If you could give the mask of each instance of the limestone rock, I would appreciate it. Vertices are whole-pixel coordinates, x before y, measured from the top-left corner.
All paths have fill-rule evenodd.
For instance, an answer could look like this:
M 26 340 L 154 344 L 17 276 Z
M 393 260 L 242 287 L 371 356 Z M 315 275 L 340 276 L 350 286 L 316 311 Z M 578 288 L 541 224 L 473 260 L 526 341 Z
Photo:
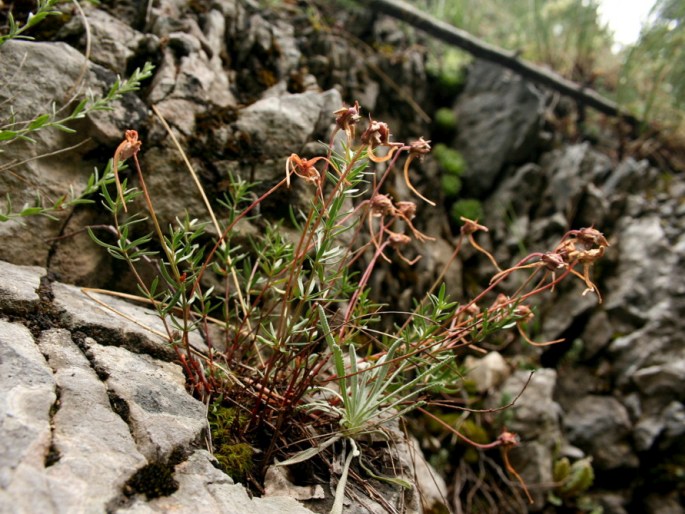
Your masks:
M 251 498 L 246 490 L 216 468 L 208 452 L 197 449 L 203 444 L 207 425 L 205 406 L 185 392 L 185 378 L 179 366 L 115 346 L 103 346 L 76 329 L 93 334 L 104 341 L 131 344 L 139 351 L 147 350 L 158 355 L 150 335 L 134 323 L 106 310 L 100 310 L 76 288 L 55 283 L 55 311 L 62 311 L 52 323 L 64 323 L 64 327 L 42 331 L 37 342 L 24 325 L 0 320 L 0 512 L 4 514 L 134 512 L 146 513 L 176 510 L 223 514 L 249 511 L 284 514 L 307 514 L 309 510 L 289 497 Z M 19 267 L 3 263 L 3 280 L 4 298 L 0 313 L 14 312 L 14 316 L 32 316 L 38 299 L 31 287 L 38 284 L 43 272 L 40 268 Z M 128 484 L 139 471 L 155 465 L 171 465 L 171 476 L 178 486 L 170 495 L 150 500 Z M 153 313 L 116 299 L 116 306 L 141 319 Z M 11 304 L 29 302 L 27 312 Z M 49 305 L 51 298 L 49 291 L 41 301 Z M 15 281 L 26 282 L 23 289 Z
M 535 145 L 540 127 L 543 104 L 543 96 L 529 83 L 512 73 L 498 66 L 477 60 L 469 74 L 465 90 L 456 109 L 458 120 L 458 135 L 456 141 L 456 147 L 464 156 L 467 162 L 467 170 L 463 177 L 470 193 L 477 195 L 490 191 L 505 164 L 509 162 L 519 162 L 527 156 Z
M 49 271 L 55 274 L 61 282 L 88 287 L 104 287 L 112 276 L 112 258 L 98 245 L 91 239 L 88 233 L 81 229 L 85 226 L 97 225 L 97 216 L 91 209 L 76 210 L 65 225 L 64 233 L 73 235 L 67 238 L 59 240 L 54 243 L 51 257 L 49 263 Z M 102 233 L 95 229 L 97 234 L 102 237 Z
M 469 370 L 467 378 L 475 383 L 476 390 L 480 392 L 486 392 L 501 385 L 511 372 L 509 366 L 500 353 L 494 351 L 489 353 L 484 357 L 479 359 L 468 355 L 464 362 L 464 366 Z
M 581 398 L 564 418 L 565 431 L 571 443 L 579 447 L 592 456 L 594 465 L 600 469 L 633 468 L 638 465 L 638 460 L 630 445 L 630 436 L 632 425 L 625 407 L 615 398 L 607 396 L 590 395 Z
M 38 349 L 29 331 L 21 325 L 0 320 L 0 513 L 17 512 L 52 512 L 49 480 L 43 472 L 50 450 L 51 443 L 50 412 L 57 398 L 53 373 Z
M 54 463 L 44 470 L 56 490 L 60 490 L 59 503 L 60 512 L 93 512 L 104 511 L 109 502 L 121 495 L 121 489 L 134 470 L 145 465 L 147 461 L 138 449 L 125 420 L 112 410 L 106 384 L 101 381 L 82 352 L 71 339 L 71 334 L 65 330 L 52 330 L 44 333 L 38 344 L 54 373 L 54 377 L 59 393 L 59 404 L 52 418 Z
M 34 311 L 37 307 L 40 300 L 38 293 L 41 277 L 45 275 L 45 269 L 38 267 L 22 266 L 18 266 L 7 263 L 2 263 L 2 273 L 3 279 L 0 283 L 0 311 L 24 314 Z
M 548 483 L 552 482 L 552 463 L 554 454 L 561 438 L 561 408 L 554 400 L 553 396 L 556 383 L 556 371 L 549 369 L 541 369 L 535 373 L 513 408 L 514 414 L 513 419 L 507 423 L 507 429 L 519 435 L 522 444 L 512 451 L 510 456 L 513 465 L 528 484 Z M 509 398 L 513 398 L 520 394 L 531 375 L 527 371 L 515 371 L 502 385 L 501 392 Z M 540 509 L 544 504 L 545 492 L 539 489 L 531 488 L 531 494 Z M 493 399 L 492 407 L 500 404 L 495 404 Z
M 213 458 L 204 449 L 193 453 L 188 460 L 176 466 L 174 475 L 179 484 L 178 491 L 167 497 L 157 498 L 148 502 L 138 499 L 131 506 L 118 509 L 116 514 L 138 514 L 180 512 L 194 512 L 210 514 L 240 514 L 247 512 L 270 514 L 311 514 L 310 510 L 304 507 L 292 498 L 280 496 L 267 498 L 250 498 L 243 485 L 234 485 L 233 480 L 213 466 Z
M 179 365 L 158 361 L 146 355 L 135 354 L 123 348 L 99 345 L 92 338 L 85 341 L 89 357 L 93 360 L 93 366 L 104 380 L 111 394 L 114 398 L 131 428 L 131 432 L 141 453 L 151 462 L 167 461 L 175 450 L 182 448 L 187 448 L 200 443 L 207 428 L 206 410 L 203 404 L 190 396 L 185 389 L 185 378 Z
M 87 157 L 97 144 L 114 144 L 121 140 L 125 128 L 137 125 L 145 114 L 141 101 L 134 96 L 127 95 L 124 106 L 116 103 L 112 111 L 94 113 L 86 119 L 70 123 L 77 133 L 71 134 L 55 129 L 46 129 L 30 134 L 36 142 L 12 141 L 3 151 L 0 166 L 12 172 L 0 172 L 0 194 L 3 198 L 9 194 L 15 207 L 35 203 L 37 197 L 55 200 L 73 189 L 76 194 L 85 188 L 88 177 L 94 166 L 102 169 L 107 160 L 89 161 Z M 82 96 L 79 92 L 89 89 L 94 95 L 105 94 L 116 78 L 113 73 L 93 63 L 89 64 L 77 50 L 63 43 L 45 43 L 11 40 L 0 46 L 0 76 L 9 78 L 0 89 L 0 105 L 5 109 L 12 108 L 17 120 L 29 120 L 40 114 L 50 113 L 53 102 L 59 118 L 68 114 L 75 104 L 64 104 Z M 0 236 L 14 244 L 0 246 L 0 259 L 22 264 L 46 266 L 49 252 L 46 240 L 60 235 L 60 223 L 46 218 L 35 217 L 0 224 Z M 9 116 L 9 111 L 1 113 L 3 119 Z M 41 156 L 58 151 L 46 159 Z M 85 133 L 92 139 L 87 140 Z
M 312 92 L 270 97 L 265 98 L 241 110 L 235 128 L 240 132 L 247 135 L 250 141 L 250 146 L 256 149 L 265 157 L 284 157 L 293 152 L 297 153 L 310 140 L 319 124 L 320 118 L 325 117 L 331 121 L 333 111 L 343 105 L 338 92 L 333 90 L 327 93 L 316 93 Z
M 143 34 L 135 30 L 131 26 L 101 9 L 95 8 L 89 4 L 85 4 L 86 20 L 90 28 L 91 44 L 90 60 L 122 76 L 126 74 L 128 61 L 134 56 L 137 48 L 143 38 Z M 82 43 L 85 47 L 85 31 L 82 18 L 75 15 L 60 31 L 60 36 L 65 38 L 75 35 L 82 37 Z
M 128 302 L 114 296 L 89 292 L 90 298 L 79 288 L 55 282 L 52 287 L 55 298 L 55 307 L 59 310 L 62 323 L 72 331 L 80 331 L 105 344 L 120 344 L 135 352 L 144 353 L 170 360 L 176 359 L 176 355 L 168 342 L 164 325 L 155 312 Z M 204 343 L 198 333 L 191 333 L 191 344 L 200 349 L 204 348 Z

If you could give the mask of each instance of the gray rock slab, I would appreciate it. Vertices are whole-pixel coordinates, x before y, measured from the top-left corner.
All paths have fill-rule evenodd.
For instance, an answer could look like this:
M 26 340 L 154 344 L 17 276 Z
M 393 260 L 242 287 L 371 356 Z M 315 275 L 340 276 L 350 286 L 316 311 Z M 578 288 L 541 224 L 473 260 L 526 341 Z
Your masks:
M 178 224 L 177 219 L 184 219 L 187 212 L 191 219 L 196 218 L 203 220 L 207 220 L 207 210 L 198 189 L 189 173 L 179 173 L 178 169 L 185 169 L 185 165 L 171 142 L 167 140 L 159 146 L 147 148 L 141 159 L 143 169 L 151 171 L 145 179 L 152 193 L 156 214 L 162 226 L 173 225 L 175 228 Z M 176 98 L 171 98 L 158 103 L 158 109 L 167 120 L 182 131 L 187 130 L 193 131 L 192 127 L 195 123 L 195 115 L 198 111 L 196 104 L 188 100 Z M 191 162 L 199 172 L 205 166 L 191 157 Z M 183 190 L 183 194 L 178 193 Z
M 185 378 L 178 365 L 156 360 L 149 356 L 133 353 L 123 348 L 100 345 L 88 337 L 86 341 L 90 358 L 99 375 L 106 378 L 107 387 L 116 397 L 123 416 L 126 417 L 139 450 L 150 461 L 166 461 L 174 451 L 180 448 L 187 448 L 202 441 L 207 427 L 205 406 L 187 393 L 184 386 Z
M 47 487 L 45 478 L 42 473 L 51 442 L 50 411 L 56 399 L 55 386 L 52 372 L 37 347 L 29 331 L 22 325 L 0 321 L 0 513 L 31 512 L 51 512 L 50 501 L 46 496 Z
M 63 232 L 67 234 L 73 234 L 71 237 L 55 241 L 52 247 L 52 252 L 49 264 L 49 271 L 57 275 L 61 282 L 90 287 L 103 287 L 112 279 L 113 263 L 113 257 L 94 242 L 88 233 L 81 230 L 85 226 L 98 224 L 101 220 L 93 210 L 87 209 L 79 209 L 74 211 L 64 227 Z
M 163 324 L 155 312 L 151 310 L 110 295 L 91 293 L 87 296 L 79 287 L 56 283 L 53 284 L 54 304 L 61 312 L 60 317 L 65 326 L 73 331 L 81 331 L 103 344 L 122 345 L 134 352 L 147 354 L 167 360 L 173 360 L 178 357 L 165 338 L 166 332 Z M 200 335 L 194 332 L 191 336 L 191 344 L 200 350 L 205 346 Z
M 566 220 L 575 213 L 582 198 L 587 202 L 586 193 L 587 185 L 597 176 L 612 166 L 608 157 L 593 150 L 589 144 L 582 143 L 555 150 L 545 155 L 542 160 L 542 166 L 547 179 L 546 188 L 540 201 L 539 212 L 547 212 L 551 209 L 564 215 Z M 595 219 L 595 223 L 601 223 L 601 219 Z
M 594 464 L 600 469 L 613 469 L 621 467 L 633 468 L 638 466 L 638 460 L 629 442 L 632 426 L 626 408 L 616 399 L 610 396 L 588 395 L 579 400 L 566 415 L 563 422 L 566 434 L 570 442 L 582 449 L 594 458 Z
M 479 194 L 489 191 L 494 184 L 504 164 L 508 161 L 519 161 L 524 159 L 536 145 L 543 107 L 543 95 L 529 83 L 512 73 L 498 66 L 481 61 L 476 61 L 469 75 L 466 87 L 457 107 L 458 125 L 458 134 L 456 140 L 457 149 L 463 154 L 468 164 L 464 177 L 470 191 Z
M 493 389 L 502 384 L 511 373 L 510 367 L 499 352 L 494 351 L 481 358 L 476 358 L 472 356 L 467 356 L 463 364 L 468 370 L 467 379 L 472 380 L 478 392 L 485 392 Z
M 640 419 L 635 426 L 633 432 L 633 437 L 635 444 L 637 450 L 643 452 L 649 450 L 666 425 L 662 416 L 650 416 Z
M 243 514 L 248 511 L 263 514 L 311 514 L 310 510 L 304 507 L 295 500 L 288 497 L 251 498 L 243 486 L 234 484 L 232 479 L 214 467 L 210 454 L 202 449 L 192 454 L 188 460 L 176 466 L 174 476 L 179 484 L 178 490 L 170 496 L 156 499 L 148 502 L 139 499 L 131 506 L 118 510 L 116 514 L 137 514 L 179 512 L 194 512 L 210 514 Z
M 632 379 L 640 391 L 646 396 L 650 396 L 671 397 L 676 398 L 683 395 L 685 388 L 685 359 L 674 359 L 670 362 L 667 362 L 663 364 L 650 366 L 640 369 L 632 375 Z
M 40 285 L 40 278 L 46 274 L 43 268 L 32 266 L 19 266 L 4 262 L 0 266 L 2 278 L 0 282 L 0 310 L 17 314 L 26 314 L 36 309 L 40 299 L 37 291 Z
M 266 157 L 279 157 L 294 152 L 298 152 L 312 137 L 322 114 L 333 120 L 332 112 L 341 106 L 340 95 L 336 91 L 323 93 L 311 92 L 269 97 L 259 100 L 241 111 L 236 126 L 239 130 L 249 136 L 253 145 L 258 145 Z
M 681 514 L 685 513 L 685 507 L 681 502 L 681 498 L 676 494 L 665 495 L 657 493 L 652 493 L 645 498 L 644 502 L 645 514 Z
M 436 512 L 445 511 L 449 512 L 448 503 L 449 494 L 445 480 L 439 473 L 426 459 L 421 450 L 418 440 L 412 436 L 407 439 L 407 450 L 400 455 L 401 460 L 406 455 L 409 459 L 409 469 L 413 470 L 412 482 L 416 485 L 417 495 L 424 512 Z
M 616 250 L 621 257 L 615 278 L 610 281 L 607 287 L 606 307 L 607 311 L 623 318 L 650 319 L 657 319 L 661 316 L 668 317 L 672 316 L 667 306 L 662 303 L 679 279 L 679 267 L 676 256 L 671 250 L 671 244 L 666 236 L 663 225 L 663 221 L 658 215 L 650 215 L 635 219 L 627 217 L 622 219 L 616 231 L 619 237 Z
M 90 60 L 107 68 L 118 74 L 125 75 L 128 61 L 133 57 L 143 35 L 124 22 L 112 16 L 102 9 L 92 7 L 90 4 L 85 4 L 84 9 L 92 38 Z M 60 36 L 84 36 L 83 19 L 79 16 L 75 16 L 62 29 Z
M 157 31 L 158 36 L 168 40 L 169 45 L 163 52 L 159 69 L 151 85 L 150 100 L 155 103 L 168 98 L 185 99 L 196 103 L 196 110 L 204 110 L 211 106 L 224 107 L 237 104 L 231 91 L 228 71 L 224 69 L 220 55 L 221 49 L 219 44 L 219 52 L 214 52 L 217 48 L 216 44 L 221 38 L 220 32 L 225 31 L 225 27 L 218 23 L 216 17 L 212 15 L 211 32 L 212 41 L 208 42 L 198 24 L 191 17 L 181 21 L 168 19 L 169 23 L 161 22 L 166 26 Z
M 43 334 L 39 342 L 40 348 L 47 358 L 60 391 L 59 410 L 53 415 L 53 445 L 59 456 L 59 461 L 46 469 L 46 474 L 62 493 L 57 499 L 61 512 L 73 512 L 94 513 L 104 512 L 108 503 L 119 496 L 123 485 L 136 469 L 145 465 L 147 461 L 139 452 L 126 422 L 112 410 L 105 385 L 98 377 L 85 356 L 72 340 L 70 333 L 65 330 L 51 330 Z
M 512 409 L 515 413 L 513 418 L 506 426 L 514 432 L 519 434 L 526 439 L 547 438 L 553 438 L 559 434 L 559 423 L 562 412 L 560 406 L 554 399 L 554 392 L 557 380 L 557 374 L 555 370 L 549 369 L 541 369 L 536 371 L 526 387 L 527 382 L 530 376 L 530 372 L 519 370 L 509 377 L 504 383 L 500 391 L 510 399 L 522 394 Z

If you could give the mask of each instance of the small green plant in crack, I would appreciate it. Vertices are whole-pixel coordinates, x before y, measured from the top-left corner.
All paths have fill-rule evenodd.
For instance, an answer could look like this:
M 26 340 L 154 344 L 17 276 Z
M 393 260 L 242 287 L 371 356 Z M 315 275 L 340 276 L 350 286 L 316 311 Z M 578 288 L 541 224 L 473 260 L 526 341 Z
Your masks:
M 238 407 L 229 407 L 224 404 L 222 398 L 218 398 L 209 406 L 208 417 L 214 451 L 214 455 L 223 471 L 237 481 L 245 481 L 247 476 L 254 469 L 254 450 L 250 444 L 239 440 L 239 434 L 243 433 L 243 428 L 249 421 L 247 414 L 239 411 Z
M 450 214 L 453 220 L 457 221 L 462 218 L 475 219 L 481 219 L 484 214 L 482 203 L 476 199 L 463 198 L 458 200 L 453 203 L 450 209 Z
M 407 369 L 413 365 L 410 359 L 401 359 L 396 367 L 391 365 L 404 340 L 398 339 L 376 363 L 361 370 L 354 345 L 349 345 L 349 369 L 345 363 L 342 350 L 334 338 L 326 320 L 327 316 L 321 306 L 317 306 L 324 335 L 332 355 L 338 380 L 335 388 L 325 387 L 321 389 L 322 399 L 311 401 L 303 406 L 304 411 L 325 413 L 339 420 L 339 430 L 320 444 L 278 464 L 282 466 L 293 465 L 313 457 L 341 439 L 347 443 L 349 447 L 336 493 L 332 512 L 342 512 L 346 484 L 352 459 L 357 458 L 360 465 L 369 476 L 408 488 L 412 487 L 407 481 L 394 477 L 382 477 L 376 474 L 364 463 L 358 442 L 361 437 L 374 432 L 382 432 L 380 427 L 426 403 L 422 401 L 415 401 L 422 392 L 433 386 L 424 379 L 437 372 L 450 361 L 446 360 L 431 367 L 427 367 L 403 384 L 398 383 L 398 377 L 407 375 Z
M 438 400 L 442 409 L 464 409 L 456 395 L 462 380 L 460 358 L 499 331 L 515 328 L 529 344 L 542 344 L 530 340 L 523 329 L 535 316 L 526 303 L 532 297 L 547 292 L 568 276 L 581 278 L 590 291 L 597 292 L 588 272 L 609 243 L 593 228 L 570 231 L 553 250 L 528 255 L 512 268 L 502 270 L 490 254 L 477 244 L 476 235 L 488 228 L 464 218 L 452 259 L 456 259 L 464 243 L 489 257 L 497 273 L 475 298 L 458 303 L 442 282 L 446 267 L 433 285 L 416 299 L 412 311 L 401 312 L 371 300 L 373 277 L 381 262 L 399 262 L 410 268 L 433 239 L 418 229 L 419 207 L 413 200 L 392 198 L 384 186 L 394 172 L 405 180 L 408 191 L 432 205 L 412 184 L 413 164 L 430 151 L 430 143 L 421 138 L 409 144 L 392 141 L 388 125 L 372 119 L 358 138 L 359 104 L 336 110 L 336 127 L 321 156 L 306 158 L 293 154 L 285 160 L 285 176 L 278 182 L 253 189 L 234 179 L 220 203 L 227 210 L 225 219 L 218 218 L 191 165 L 187 167 L 206 203 L 208 220 L 181 219 L 162 227 L 137 156 L 143 147 L 135 131 L 129 131 L 117 152 L 117 161 L 132 160 L 138 188 L 121 181 L 116 196 L 103 186 L 102 199 L 113 217 L 113 240 L 95 239 L 113 255 L 127 262 L 137 280 L 143 300 L 155 307 L 193 392 L 210 406 L 216 453 L 226 444 L 226 464 L 253 484 L 261 482 L 270 464 L 292 465 L 313 459 L 315 464 L 341 460 L 340 474 L 333 465 L 324 467 L 338 479 L 333 512 L 341 512 L 348 477 L 361 476 L 407 486 L 406 476 L 401 472 L 385 477 L 374 471 L 365 457 L 370 451 L 368 435 L 379 436 L 391 446 L 390 422 L 416 410 L 431 417 L 428 407 Z M 307 212 L 291 212 L 292 237 L 285 237 L 281 222 L 263 222 L 264 232 L 247 240 L 237 237 L 236 224 L 252 215 L 273 193 L 286 190 L 296 180 L 309 187 Z M 491 443 L 481 444 L 461 435 L 462 439 L 482 450 L 501 448 L 507 471 L 519 478 L 506 456 L 517 443 L 515 435 L 505 430 Z M 526 277 L 512 295 L 496 294 L 500 285 L 517 273 Z M 143 260 L 157 268 L 157 276 L 148 284 L 137 270 Z M 145 212 L 126 212 L 123 207 L 139 195 L 144 200 Z M 208 349 L 200 351 L 190 343 L 193 331 L 202 334 Z M 250 466 L 248 445 L 256 449 Z
M 435 114 L 434 119 L 434 123 L 442 130 L 450 133 L 455 131 L 457 126 L 457 117 L 453 110 L 449 108 L 444 107 L 438 109 Z
M 553 470 L 554 490 L 548 494 L 548 500 L 551 504 L 559 507 L 564 506 L 574 507 L 581 512 L 602 513 L 601 507 L 585 494 L 594 482 L 594 471 L 591 457 L 580 459 L 572 463 L 566 456 L 554 461 Z

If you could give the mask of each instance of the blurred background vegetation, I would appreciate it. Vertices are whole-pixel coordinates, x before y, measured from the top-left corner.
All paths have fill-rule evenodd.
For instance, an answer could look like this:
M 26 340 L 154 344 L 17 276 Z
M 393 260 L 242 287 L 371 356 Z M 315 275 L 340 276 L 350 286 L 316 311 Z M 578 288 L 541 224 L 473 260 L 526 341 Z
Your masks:
M 565 77 L 596 90 L 647 123 L 642 129 L 669 133 L 670 137 L 685 138 L 685 0 L 657 0 L 636 42 L 628 45 L 618 45 L 611 30 L 599 16 L 600 0 L 415 0 L 414 5 L 435 17 L 471 33 L 489 43 L 517 53 L 524 59 L 548 66 Z M 432 52 L 433 65 L 441 75 L 458 74 L 470 57 L 465 52 L 436 42 L 441 47 Z

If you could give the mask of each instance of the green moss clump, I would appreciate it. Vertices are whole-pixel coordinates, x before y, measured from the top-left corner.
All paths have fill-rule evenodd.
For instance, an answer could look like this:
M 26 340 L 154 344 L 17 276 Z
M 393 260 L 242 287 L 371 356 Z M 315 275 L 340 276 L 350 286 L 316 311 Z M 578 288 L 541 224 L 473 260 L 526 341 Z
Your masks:
M 245 481 L 248 474 L 254 469 L 254 450 L 251 445 L 241 440 L 242 428 L 249 422 L 247 414 L 233 407 L 227 407 L 219 400 L 211 405 L 208 414 L 208 419 L 211 431 L 214 450 L 214 455 L 223 471 L 236 481 Z
M 237 443 L 235 444 L 221 444 L 217 447 L 215 444 L 214 455 L 223 471 L 236 481 L 244 481 L 249 473 L 254 469 L 254 449 L 247 443 Z
M 457 176 L 453 175 L 443 175 L 441 178 L 441 185 L 443 192 L 446 197 L 456 197 L 459 193 L 461 191 L 462 185 L 461 179 Z
M 452 132 L 456 131 L 457 125 L 457 119 L 456 115 L 453 110 L 449 108 L 444 107 L 438 109 L 435 113 L 434 117 L 434 121 L 436 128 L 442 131 L 447 132 Z
M 485 444 L 489 442 L 490 437 L 485 429 L 470 419 L 468 419 L 459 428 L 460 433 L 469 438 L 470 440 L 480 444 Z M 477 463 L 481 457 L 479 451 L 474 447 L 467 444 L 465 453 L 463 457 L 466 462 L 473 464 Z
M 445 69 L 438 74 L 438 87 L 447 95 L 453 97 L 457 95 L 461 90 L 465 82 L 465 74 L 463 70 Z
M 461 153 L 443 144 L 437 144 L 432 153 L 445 173 L 456 176 L 461 176 L 466 169 L 466 163 Z
M 452 206 L 450 213 L 453 220 L 459 223 L 461 217 L 476 221 L 477 220 L 482 219 L 484 214 L 482 204 L 478 199 L 462 199 L 456 201 Z

